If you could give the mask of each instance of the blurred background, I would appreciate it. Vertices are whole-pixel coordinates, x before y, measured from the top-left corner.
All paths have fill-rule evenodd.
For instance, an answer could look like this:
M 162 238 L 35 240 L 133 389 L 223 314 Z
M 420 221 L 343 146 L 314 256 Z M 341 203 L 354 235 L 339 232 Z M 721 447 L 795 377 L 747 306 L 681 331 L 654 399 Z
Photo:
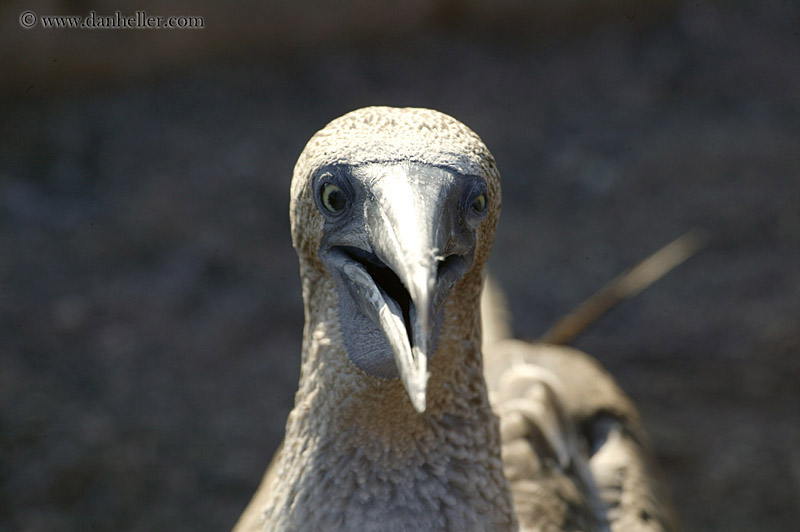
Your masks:
M 575 343 L 604 363 L 640 406 L 686 530 L 796 530 L 800 507 L 800 3 L 788 1 L 545 1 L 411 0 L 403 3 L 314 1 L 147 2 L 95 0 L 5 1 L 0 6 L 0 531 L 229 531 L 252 494 L 282 435 L 298 377 L 302 314 L 297 266 L 288 231 L 288 190 L 293 163 L 310 136 L 335 116 L 373 104 L 433 107 L 461 119 L 481 135 L 498 160 L 504 181 L 503 211 L 491 267 L 509 296 L 517 335 L 534 339 L 609 280 L 692 227 L 705 227 L 711 239 L 706 249 L 644 292 L 602 318 Z M 203 29 L 24 29 L 19 16 L 115 14 L 203 16 Z

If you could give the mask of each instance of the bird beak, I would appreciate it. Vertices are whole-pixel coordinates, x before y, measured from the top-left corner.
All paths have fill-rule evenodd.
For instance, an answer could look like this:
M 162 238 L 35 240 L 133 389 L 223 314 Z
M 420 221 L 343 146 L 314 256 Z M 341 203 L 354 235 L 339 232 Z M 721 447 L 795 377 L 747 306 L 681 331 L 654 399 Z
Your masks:
M 439 169 L 422 166 L 409 167 L 400 165 L 382 166 L 381 175 L 370 182 L 370 191 L 374 199 L 366 203 L 365 215 L 369 241 L 375 256 L 386 269 L 372 267 L 369 273 L 380 297 L 362 298 L 362 303 L 369 307 L 367 314 L 379 325 L 392 349 L 399 376 L 415 409 L 422 414 L 426 408 L 429 358 L 434 348 L 437 314 L 452 285 L 438 286 L 439 265 L 450 238 L 451 226 L 447 205 L 453 177 Z

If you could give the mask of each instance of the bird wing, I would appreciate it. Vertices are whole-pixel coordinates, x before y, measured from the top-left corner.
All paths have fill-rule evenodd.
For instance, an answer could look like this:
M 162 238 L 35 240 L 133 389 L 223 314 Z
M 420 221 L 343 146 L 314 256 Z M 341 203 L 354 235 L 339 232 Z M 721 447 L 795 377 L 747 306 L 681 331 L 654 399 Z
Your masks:
M 271 487 L 277 468 L 276 466 L 283 447 L 283 442 L 275 452 L 256 492 L 253 496 L 231 532 L 262 532 L 264 528 L 263 510 L 266 506 Z
M 597 361 L 576 349 L 560 346 L 507 340 L 487 345 L 484 354 L 485 372 L 493 408 L 500 419 L 504 470 L 510 482 L 521 531 L 573 530 L 654 531 L 677 530 L 677 523 L 665 490 L 657 474 L 636 407 Z

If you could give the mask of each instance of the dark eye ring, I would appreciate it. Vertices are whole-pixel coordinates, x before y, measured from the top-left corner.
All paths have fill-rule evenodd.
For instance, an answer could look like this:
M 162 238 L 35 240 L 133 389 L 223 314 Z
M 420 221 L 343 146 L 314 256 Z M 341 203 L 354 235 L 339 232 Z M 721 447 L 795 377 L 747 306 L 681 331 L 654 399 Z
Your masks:
M 486 209 L 488 203 L 488 199 L 485 192 L 475 198 L 471 204 L 472 209 L 479 213 L 483 213 Z
M 330 182 L 325 182 L 321 188 L 321 203 L 330 213 L 337 214 L 343 211 L 347 205 L 347 197 L 344 191 L 338 186 Z

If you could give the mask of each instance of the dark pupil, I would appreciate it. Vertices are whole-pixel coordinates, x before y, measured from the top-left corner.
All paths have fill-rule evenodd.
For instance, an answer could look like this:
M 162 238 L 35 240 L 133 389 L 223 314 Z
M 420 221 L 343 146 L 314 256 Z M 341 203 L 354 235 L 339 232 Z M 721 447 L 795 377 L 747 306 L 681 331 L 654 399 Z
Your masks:
M 472 206 L 475 210 L 480 212 L 484 209 L 485 205 L 485 196 L 482 194 L 476 198 L 473 202 Z
M 344 195 L 341 190 L 333 190 L 327 195 L 328 203 L 330 207 L 333 211 L 338 212 L 344 209 L 346 205 L 346 199 Z

